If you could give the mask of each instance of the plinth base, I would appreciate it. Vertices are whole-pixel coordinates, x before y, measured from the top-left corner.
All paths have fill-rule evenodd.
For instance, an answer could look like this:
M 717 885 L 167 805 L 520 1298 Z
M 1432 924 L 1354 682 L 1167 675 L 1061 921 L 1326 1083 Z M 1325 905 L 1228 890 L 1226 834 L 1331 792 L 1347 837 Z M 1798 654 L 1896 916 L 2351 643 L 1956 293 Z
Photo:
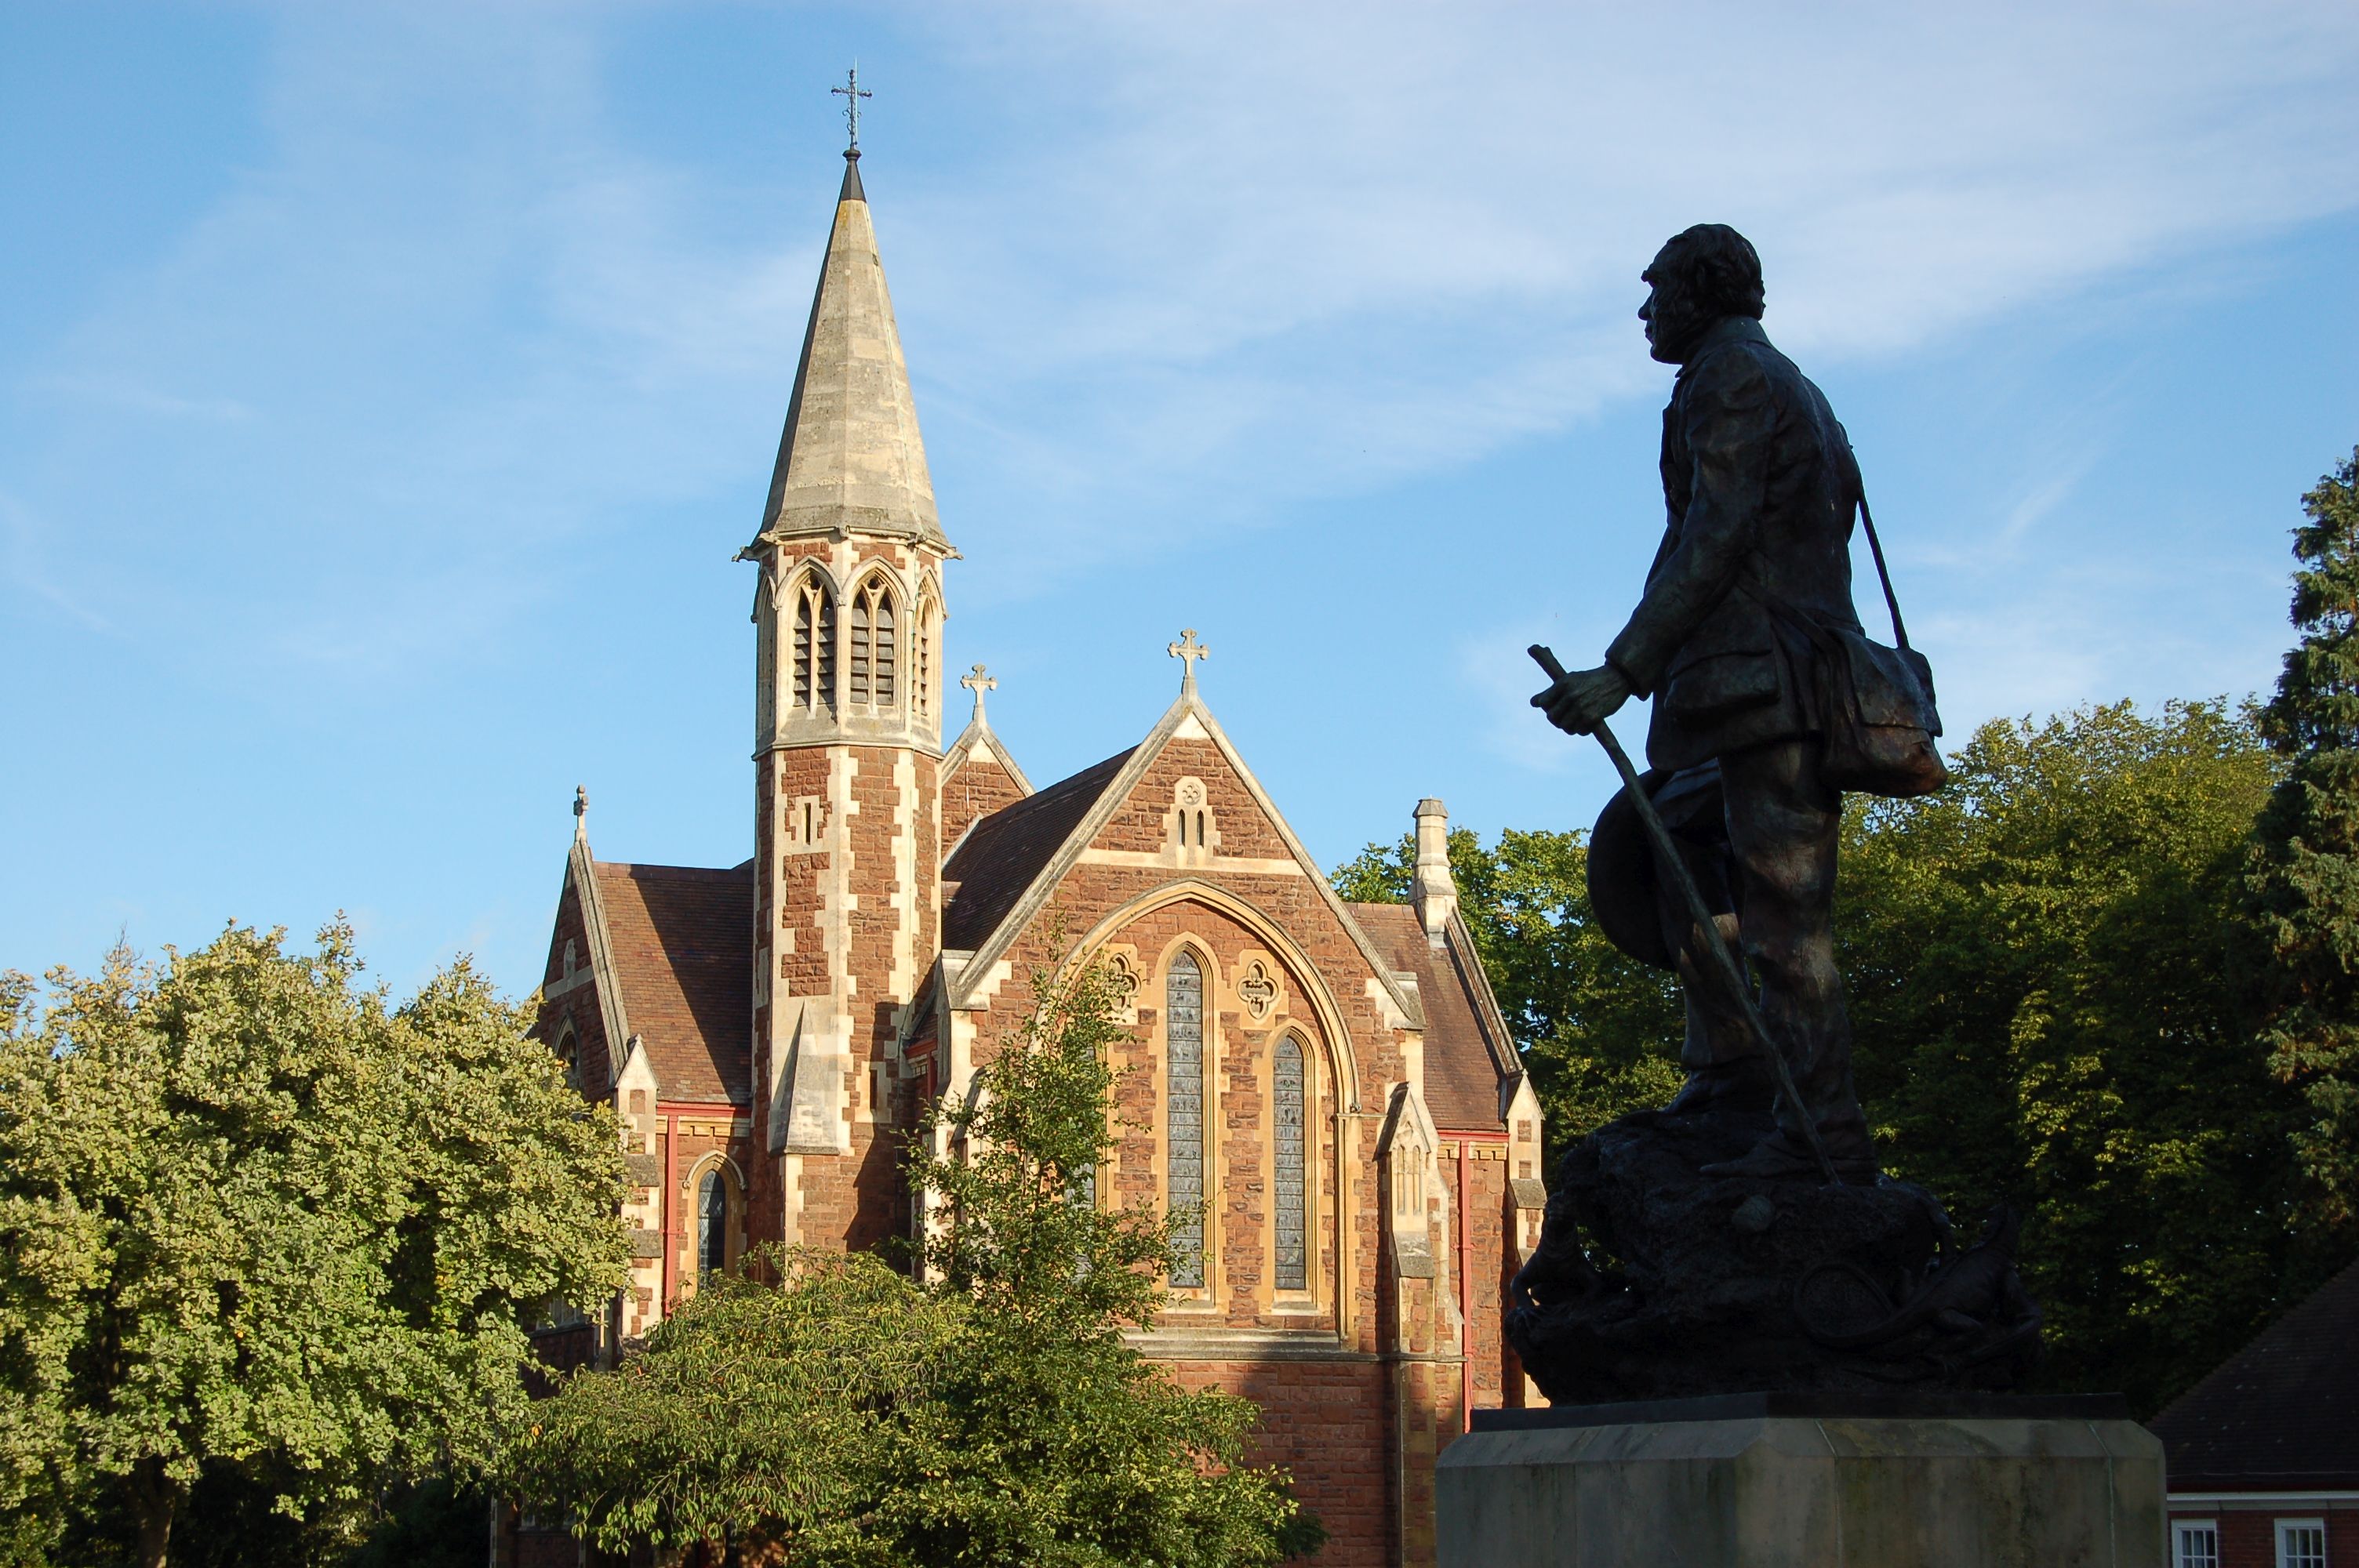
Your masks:
M 1643 1404 L 1476 1412 L 1474 1430 L 1443 1452 L 1435 1476 L 1440 1568 L 2165 1568 L 2165 1492 L 2162 1446 L 2112 1399 L 1743 1395 Z

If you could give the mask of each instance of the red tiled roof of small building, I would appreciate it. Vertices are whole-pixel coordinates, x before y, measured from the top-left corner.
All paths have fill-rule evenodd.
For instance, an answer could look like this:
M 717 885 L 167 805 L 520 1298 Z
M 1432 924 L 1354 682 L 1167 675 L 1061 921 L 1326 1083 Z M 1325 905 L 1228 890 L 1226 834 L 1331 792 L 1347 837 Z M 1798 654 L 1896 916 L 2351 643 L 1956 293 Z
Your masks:
M 2172 1491 L 2277 1491 L 2343 1490 L 2359 1487 L 2359 1264 L 2352 1265 L 2158 1415 L 2149 1426 L 2165 1444 Z
M 663 1100 L 750 1103 L 753 882 L 751 862 L 725 870 L 596 861 L 599 892 L 629 1027 L 644 1042 Z
M 1489 1131 L 1503 1126 L 1500 1085 L 1517 1069 L 1512 1043 L 1497 1034 L 1470 977 L 1478 972 L 1473 954 L 1459 951 L 1462 940 L 1456 931 L 1448 932 L 1449 950 L 1433 949 L 1414 908 L 1407 904 L 1352 903 L 1347 908 L 1395 969 L 1416 977 L 1419 1003 L 1425 1018 L 1423 1097 L 1437 1129 Z

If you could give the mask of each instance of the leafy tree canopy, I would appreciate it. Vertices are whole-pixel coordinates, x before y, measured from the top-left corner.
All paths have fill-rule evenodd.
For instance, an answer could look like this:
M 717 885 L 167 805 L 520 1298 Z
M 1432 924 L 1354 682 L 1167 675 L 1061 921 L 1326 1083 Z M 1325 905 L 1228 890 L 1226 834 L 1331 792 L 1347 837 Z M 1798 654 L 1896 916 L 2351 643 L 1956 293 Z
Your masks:
M 2275 694 L 2261 714 L 2262 733 L 2289 765 L 2261 819 L 2250 876 L 2254 909 L 2272 961 L 2266 988 L 2267 1037 L 2278 1075 L 2299 1088 L 2309 1115 L 2297 1141 L 2308 1211 L 2347 1245 L 2359 1241 L 2359 449 L 2302 498 L 2308 522 L 2295 531 L 2296 574 L 2291 615 L 2301 639 L 2287 654 Z
M 309 956 L 286 951 L 282 934 L 232 927 L 204 949 L 144 968 L 118 950 L 95 978 L 54 972 L 45 999 L 19 977 L 0 990 L 0 1509 L 20 1563 L 45 1562 L 69 1519 L 130 1519 L 137 1563 L 160 1565 L 199 1478 L 263 1494 L 326 1539 L 355 1533 L 382 1487 L 401 1476 L 486 1465 L 525 1404 L 526 1318 L 552 1298 L 590 1305 L 621 1284 L 626 1243 L 615 1217 L 624 1172 L 612 1118 L 584 1107 L 511 1009 L 462 961 L 401 1006 L 356 987 L 351 931 L 335 925 Z M 71 1555 L 89 1562 L 103 1545 L 84 1541 Z
M 1103 977 L 1090 971 L 1063 985 L 1039 979 L 1032 1013 L 978 1073 L 972 1098 L 938 1109 L 918 1132 L 910 1169 L 930 1215 L 915 1281 L 872 1256 L 790 1252 L 763 1279 L 722 1280 L 691 1296 L 616 1370 L 581 1372 L 535 1411 L 535 1426 L 512 1454 L 507 1482 L 518 1494 L 566 1510 L 600 1548 L 715 1542 L 795 1566 L 1032 1563 L 1081 1568 L 1273 1563 L 1322 1539 L 1279 1473 L 1244 1463 L 1256 1408 L 1220 1391 L 1185 1391 L 1124 1343 L 1123 1329 L 1147 1325 L 1162 1303 L 1178 1217 L 1094 1202 L 1096 1177 L 1112 1152 L 1107 1045 L 1119 1034 Z
M 2148 716 L 2125 704 L 1984 726 L 1953 753 L 1951 788 L 1916 802 L 1853 800 L 1846 819 L 1837 928 L 1854 1022 L 1860 1089 L 1888 1168 L 1942 1195 L 1967 1222 L 2003 1200 L 2026 1212 L 2023 1266 L 2050 1320 L 2049 1381 L 2056 1387 L 2123 1389 L 2148 1411 L 2209 1369 L 2348 1253 L 2308 1241 L 2294 1212 L 2289 1135 L 2305 1121 L 2293 1095 L 2273 1076 L 2252 1000 L 2267 957 L 2241 911 L 2247 835 L 2279 772 L 2250 714 L 2212 702 L 2174 704 Z M 1490 848 L 1462 828 L 1450 844 L 1463 911 L 1561 1146 L 1621 1111 L 1661 1103 L 1676 1084 L 1680 1014 L 1671 977 L 1628 960 L 1607 944 L 1587 905 L 1582 835 L 1507 831 Z M 1333 877 L 1347 899 L 1406 900 L 1414 843 L 1370 848 Z

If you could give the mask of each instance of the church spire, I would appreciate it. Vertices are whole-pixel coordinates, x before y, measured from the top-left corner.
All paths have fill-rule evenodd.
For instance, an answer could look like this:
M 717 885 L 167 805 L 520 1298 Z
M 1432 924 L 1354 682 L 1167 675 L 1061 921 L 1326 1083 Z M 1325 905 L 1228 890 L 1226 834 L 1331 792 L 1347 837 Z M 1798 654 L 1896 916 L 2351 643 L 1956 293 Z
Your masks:
M 860 174 L 856 142 L 845 153 L 847 163 L 762 522 L 761 540 L 863 535 L 908 539 L 946 550 L 898 335 Z

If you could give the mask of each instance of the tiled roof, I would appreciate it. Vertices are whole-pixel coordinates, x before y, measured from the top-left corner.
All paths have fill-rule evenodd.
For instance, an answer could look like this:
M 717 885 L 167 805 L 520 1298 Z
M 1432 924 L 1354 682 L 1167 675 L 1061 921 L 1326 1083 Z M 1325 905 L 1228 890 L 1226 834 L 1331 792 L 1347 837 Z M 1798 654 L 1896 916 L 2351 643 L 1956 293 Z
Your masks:
M 2359 1265 L 2354 1263 L 2161 1412 L 2149 1425 L 2166 1446 L 2169 1484 L 2173 1491 L 2292 1491 L 2359 1489 Z
M 753 890 L 751 862 L 728 870 L 596 862 L 598 887 L 629 1028 L 644 1041 L 663 1099 L 750 1102 Z
M 1499 1099 L 1500 1083 L 1516 1069 L 1512 1043 L 1495 1037 L 1472 984 L 1475 957 L 1459 950 L 1460 937 L 1452 932 L 1449 952 L 1434 951 L 1413 908 L 1406 904 L 1353 903 L 1346 906 L 1395 971 L 1414 975 L 1424 1020 L 1424 1102 L 1438 1129 L 1492 1130 L 1503 1126 Z
M 943 946 L 950 950 L 972 951 L 980 948 L 992 935 L 1127 762 L 1134 747 L 976 821 L 942 871 L 943 881 L 959 885 L 943 915 Z

